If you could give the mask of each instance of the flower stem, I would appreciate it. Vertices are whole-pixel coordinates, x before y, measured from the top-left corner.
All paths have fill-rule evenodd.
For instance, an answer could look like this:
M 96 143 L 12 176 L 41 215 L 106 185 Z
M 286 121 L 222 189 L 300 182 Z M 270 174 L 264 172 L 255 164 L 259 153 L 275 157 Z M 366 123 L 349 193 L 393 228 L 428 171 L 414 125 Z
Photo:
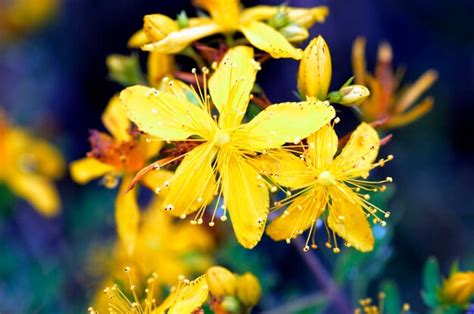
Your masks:
M 341 292 L 332 279 L 316 255 L 312 251 L 304 252 L 305 243 L 299 236 L 291 242 L 296 246 L 297 250 L 301 256 L 313 275 L 315 277 L 322 287 L 330 300 L 341 314 L 349 314 L 353 313 L 352 308 L 345 295 Z

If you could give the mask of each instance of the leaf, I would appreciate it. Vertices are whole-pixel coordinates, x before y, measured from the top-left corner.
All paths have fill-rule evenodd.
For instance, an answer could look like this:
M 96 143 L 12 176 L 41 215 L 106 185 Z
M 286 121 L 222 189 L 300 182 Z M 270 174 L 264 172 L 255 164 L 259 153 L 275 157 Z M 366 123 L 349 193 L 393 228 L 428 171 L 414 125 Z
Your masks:
M 426 305 L 433 307 L 438 306 L 439 302 L 437 295 L 437 292 L 440 286 L 441 282 L 439 266 L 438 261 L 434 257 L 430 257 L 427 261 L 424 267 L 423 272 L 423 286 L 422 297 Z
M 140 65 L 138 54 L 134 53 L 129 56 L 116 54 L 110 55 L 107 57 L 106 61 L 109 72 L 110 79 L 124 86 L 130 86 L 139 84 L 143 84 L 145 81 L 141 70 Z
M 382 282 L 380 290 L 385 294 L 384 307 L 385 313 L 390 314 L 394 314 L 399 313 L 402 307 L 402 303 L 399 289 L 395 282 L 390 280 Z

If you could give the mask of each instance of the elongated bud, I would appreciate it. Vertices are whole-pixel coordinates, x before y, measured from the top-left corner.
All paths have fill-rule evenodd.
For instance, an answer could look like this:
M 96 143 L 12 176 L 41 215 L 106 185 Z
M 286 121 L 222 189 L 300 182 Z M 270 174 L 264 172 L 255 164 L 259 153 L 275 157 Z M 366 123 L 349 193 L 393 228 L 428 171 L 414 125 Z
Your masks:
M 301 94 L 307 97 L 315 97 L 321 100 L 324 100 L 327 94 L 331 80 L 332 72 L 331 58 L 329 49 L 325 41 L 321 35 L 311 41 L 304 51 L 303 56 L 300 62 L 298 77 L 298 89 Z
M 146 15 L 144 18 L 144 24 L 143 28 L 150 41 L 155 42 L 160 40 L 172 32 L 177 31 L 179 28 L 176 22 L 170 18 L 164 15 L 160 14 L 153 14 L 151 15 Z
M 139 84 L 143 81 L 139 63 L 138 56 L 134 55 L 128 56 L 116 54 L 112 54 L 106 58 L 106 62 L 109 72 L 110 78 L 119 83 L 124 85 Z
M 294 24 L 290 24 L 280 29 L 279 31 L 288 41 L 293 42 L 301 42 L 305 40 L 309 35 L 309 33 L 307 29 L 301 26 Z
M 457 304 L 462 306 L 467 304 L 474 295 L 474 272 L 457 272 L 451 275 L 444 283 L 441 291 L 441 295 L 444 301 L 448 303 L 452 303 Z
M 339 102 L 340 104 L 348 106 L 353 106 L 361 104 L 370 94 L 370 92 L 366 86 L 360 85 L 355 84 L 357 85 L 352 85 L 341 88 L 339 91 L 341 95 L 341 99 Z
M 220 266 L 214 266 L 207 269 L 206 276 L 211 294 L 216 297 L 231 296 L 235 294 L 236 286 L 236 278 L 234 274 L 225 268 Z
M 258 303 L 261 297 L 261 287 L 259 281 L 253 274 L 249 273 L 245 273 L 237 278 L 237 296 L 242 303 L 248 307 L 252 307 Z

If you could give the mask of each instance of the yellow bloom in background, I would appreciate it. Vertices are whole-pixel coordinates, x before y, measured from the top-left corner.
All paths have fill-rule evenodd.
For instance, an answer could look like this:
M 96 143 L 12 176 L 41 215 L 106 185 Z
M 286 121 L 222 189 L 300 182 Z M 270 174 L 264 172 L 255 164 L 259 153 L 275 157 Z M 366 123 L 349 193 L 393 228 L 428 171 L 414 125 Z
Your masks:
M 120 97 L 129 118 L 145 133 L 167 141 L 186 141 L 200 144 L 187 153 L 169 184 L 156 188 L 167 189 L 164 209 L 181 218 L 198 211 L 192 222 L 202 223 L 205 207 L 217 196 L 217 201 L 209 224 L 214 226 L 214 219 L 219 209 L 223 211 L 220 219 L 225 220 L 229 211 L 235 233 L 239 242 L 246 248 L 252 248 L 259 242 L 267 219 L 269 197 L 266 183 L 252 165 L 251 156 L 278 147 L 287 142 L 297 142 L 327 123 L 334 117 L 334 109 L 325 103 L 313 101 L 294 103 L 284 103 L 270 106 L 248 123 L 241 123 L 246 111 L 259 66 L 254 60 L 252 48 L 240 46 L 230 49 L 219 65 L 208 83 L 206 77 L 208 70 L 204 69 L 204 88 L 199 90 L 201 102 L 198 106 L 187 101 L 177 94 L 159 91 L 142 86 L 136 86 L 123 90 Z M 211 99 L 219 114 L 218 122 L 211 112 Z M 210 96 L 206 95 L 208 84 Z M 223 196 L 223 205 L 219 204 Z
M 270 223 L 267 229 L 267 234 L 276 241 L 283 240 L 289 241 L 309 229 L 305 250 L 309 250 L 308 244 L 311 238 L 313 248 L 317 247 L 314 241 L 317 221 L 321 218 L 325 226 L 328 239 L 326 243 L 326 247 L 332 247 L 331 242 L 335 242 L 333 252 L 337 253 L 341 250 L 337 246 L 336 234 L 345 240 L 347 245 L 352 246 L 361 251 L 365 252 L 373 249 L 374 241 L 371 228 L 367 218 L 372 216 L 374 223 L 386 224 L 378 215 L 382 214 L 385 218 L 390 215 L 368 202 L 369 195 L 364 193 L 385 190 L 384 182 L 391 182 L 391 177 L 381 181 L 370 181 L 366 179 L 373 168 L 384 165 L 385 161 L 394 158 L 390 156 L 385 160 L 375 161 L 379 149 L 380 141 L 376 132 L 370 125 L 362 123 L 352 134 L 348 142 L 338 156 L 334 157 L 338 149 L 338 138 L 331 125 L 327 125 L 307 138 L 307 146 L 303 146 L 303 151 L 300 158 L 283 150 L 268 157 L 264 157 L 262 163 L 266 173 L 279 185 L 291 188 L 287 193 L 288 197 L 277 205 L 288 205 L 281 215 Z M 298 192 L 292 195 L 293 190 Z
M 34 137 L 24 129 L 10 125 L 0 108 L 0 183 L 4 183 L 13 193 L 26 200 L 43 216 L 50 217 L 57 215 L 60 211 L 61 203 L 58 192 L 52 181 L 59 179 L 63 175 L 65 166 L 63 158 L 58 150 L 53 146 L 44 140 L 40 139 Z
M 102 176 L 104 185 L 109 188 L 116 188 L 120 177 L 122 179 L 115 205 L 116 224 L 118 236 L 125 246 L 128 254 L 132 255 L 136 242 L 140 213 L 136 199 L 136 189 L 126 193 L 128 187 L 137 173 L 146 163 L 149 159 L 157 155 L 163 144 L 159 141 L 148 141 L 143 137 L 131 133 L 131 125 L 116 95 L 110 101 L 102 117 L 103 123 L 111 135 L 93 130 L 90 138 L 92 150 L 87 157 L 75 161 L 70 164 L 70 169 L 73 180 L 80 184 L 85 184 Z M 141 181 L 145 186 L 152 187 L 162 183 L 165 177 L 170 174 L 165 171 L 156 171 L 144 176 Z
M 3 35 L 17 36 L 42 27 L 56 16 L 60 7 L 60 0 L 13 0 L 11 1 L 0 1 L 0 40 Z
M 400 88 L 400 82 L 404 71 L 400 69 L 394 73 L 392 66 L 392 50 L 390 45 L 386 42 L 379 45 L 377 62 L 374 74 L 368 73 L 366 69 L 365 54 L 365 39 L 359 36 L 354 43 L 352 53 L 353 70 L 356 83 L 368 86 L 371 92 L 371 96 L 360 105 L 363 121 L 370 122 L 387 119 L 380 128 L 389 129 L 398 128 L 413 122 L 421 117 L 431 110 L 434 101 L 432 97 L 426 97 L 419 104 L 413 105 L 421 95 L 430 88 L 437 79 L 438 75 L 436 71 L 431 69 L 425 72 L 416 82 L 411 85 Z
M 132 272 L 133 268 L 129 267 L 124 267 L 126 272 L 131 293 L 124 291 L 117 285 L 113 285 L 104 289 L 103 292 L 107 299 L 106 304 L 102 304 L 96 307 L 89 307 L 89 313 L 93 314 L 104 313 L 104 312 L 129 314 L 136 313 L 154 313 L 183 314 L 198 313 L 204 303 L 209 299 L 211 300 L 211 309 L 216 313 L 227 313 L 222 302 L 224 296 L 232 297 L 234 293 L 217 296 L 212 293 L 214 289 L 223 290 L 217 286 L 220 284 L 228 285 L 226 281 L 214 282 L 208 276 L 216 271 L 229 273 L 226 277 L 232 281 L 238 280 L 238 278 L 245 277 L 245 281 L 252 281 L 252 285 L 247 285 L 248 289 L 258 290 L 258 298 L 253 298 L 251 305 L 246 304 L 241 300 L 237 298 L 236 301 L 242 304 L 244 308 L 249 309 L 259 302 L 261 292 L 259 283 L 257 278 L 248 272 L 242 276 L 237 275 L 220 266 L 212 266 L 206 273 L 191 281 L 180 275 L 178 285 L 172 287 L 167 297 L 163 299 L 163 292 L 159 284 L 159 276 L 155 273 L 147 280 L 147 284 L 144 295 L 139 292 Z M 247 291 L 246 294 L 251 295 L 253 291 Z M 212 284 L 214 288 L 210 288 Z M 128 295 L 132 296 L 130 299 Z
M 469 302 L 474 296 L 474 271 L 469 271 L 467 272 L 457 272 L 453 274 L 446 280 L 444 282 L 440 292 L 442 298 L 446 303 L 453 304 L 453 303 L 462 306 L 466 306 Z
M 195 5 L 209 12 L 210 18 L 203 17 L 192 20 L 187 27 L 180 29 L 169 21 L 164 23 L 165 19 L 162 15 L 153 15 L 145 16 L 144 31 L 153 42 L 142 46 L 143 50 L 165 53 L 177 53 L 199 39 L 220 33 L 231 34 L 237 31 L 241 32 L 252 45 L 268 53 L 274 58 L 288 58 L 301 59 L 302 51 L 294 47 L 282 33 L 262 21 L 269 20 L 277 14 L 281 8 L 268 6 L 256 6 L 252 8 L 241 10 L 239 0 L 195 0 Z M 286 21 L 308 30 L 315 22 L 323 22 L 328 13 L 327 7 L 316 7 L 307 9 L 286 7 Z M 300 29 L 297 33 L 287 28 L 289 35 L 299 34 L 295 38 L 298 42 L 307 37 L 307 33 L 302 34 Z M 133 43 L 138 43 L 143 36 L 137 34 Z

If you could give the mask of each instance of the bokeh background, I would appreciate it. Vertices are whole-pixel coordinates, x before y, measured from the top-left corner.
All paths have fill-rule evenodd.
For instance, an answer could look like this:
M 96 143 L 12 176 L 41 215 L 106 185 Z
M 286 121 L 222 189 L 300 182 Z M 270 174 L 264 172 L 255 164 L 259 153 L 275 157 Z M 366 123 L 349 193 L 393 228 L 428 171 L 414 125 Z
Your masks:
M 474 106 L 472 92 L 474 85 L 474 44 L 472 28 L 473 1 L 387 0 L 322 1 L 290 0 L 288 4 L 294 6 L 328 5 L 331 11 L 327 22 L 312 29 L 312 35 L 322 34 L 328 43 L 333 57 L 334 88 L 340 86 L 351 74 L 350 58 L 352 42 L 359 34 L 367 37 L 367 55 L 369 68 L 373 67 L 378 43 L 386 39 L 392 44 L 395 64 L 406 65 L 406 81 L 413 81 L 430 67 L 439 71 L 439 80 L 430 91 L 436 100 L 433 111 L 414 124 L 393 132 L 394 138 L 383 152 L 395 154 L 395 160 L 383 170 L 393 176 L 396 183 L 388 203 L 393 216 L 389 223 L 393 227 L 390 245 L 372 263 L 381 266 L 368 287 L 369 294 L 374 295 L 381 280 L 392 277 L 401 288 L 402 297 L 422 314 L 424 307 L 420 297 L 422 267 L 428 256 L 436 256 L 445 272 L 454 260 L 459 260 L 463 269 L 474 269 L 474 122 Z M 0 104 L 12 120 L 51 140 L 60 147 L 68 161 L 82 157 L 89 149 L 87 139 L 89 129 L 102 129 L 100 116 L 109 98 L 121 88 L 108 78 L 105 57 L 112 53 L 129 54 L 126 43 L 130 35 L 141 27 L 144 14 L 158 12 L 173 16 L 185 9 L 191 17 L 195 12 L 188 0 L 161 1 L 141 0 L 63 0 L 55 18 L 44 27 L 0 42 Z M 63 201 L 63 213 L 57 218 L 48 220 L 37 214 L 26 202 L 2 203 L 0 213 L 0 313 L 80 313 L 85 311 L 97 284 L 84 274 L 94 245 L 110 241 L 114 236 L 113 207 L 114 193 L 95 183 L 80 188 L 67 176 L 58 183 Z M 252 253 L 233 246 L 231 254 L 220 256 L 219 262 L 240 265 L 241 270 L 253 270 L 266 281 L 265 297 L 259 309 L 263 311 L 278 307 L 296 297 L 317 292 L 320 287 L 317 281 L 308 276 L 308 271 L 294 247 L 266 240 Z M 294 98 L 296 62 L 289 60 L 271 61 L 259 77 L 271 100 L 276 102 Z M 335 262 L 333 255 L 320 249 L 317 254 L 330 269 Z M 256 3 L 278 4 L 282 1 L 243 1 L 247 6 Z M 348 273 L 344 280 L 355 280 L 356 275 Z M 346 291 L 356 297 L 358 291 Z

